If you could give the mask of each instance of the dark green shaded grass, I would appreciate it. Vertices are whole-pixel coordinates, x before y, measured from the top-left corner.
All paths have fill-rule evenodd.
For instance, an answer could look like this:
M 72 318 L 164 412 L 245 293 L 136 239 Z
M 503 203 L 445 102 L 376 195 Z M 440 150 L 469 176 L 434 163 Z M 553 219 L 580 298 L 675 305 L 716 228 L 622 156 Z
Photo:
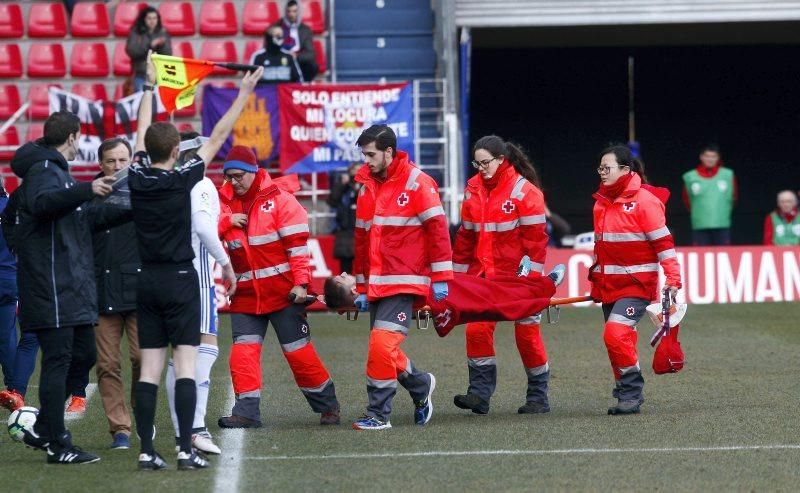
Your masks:
M 498 385 L 489 416 L 480 417 L 452 406 L 452 395 L 465 391 L 467 375 L 462 328 L 442 340 L 432 332 L 413 331 L 403 347 L 418 367 L 437 374 L 433 421 L 425 428 L 413 425 L 411 399 L 401 390 L 395 399 L 391 431 L 355 432 L 348 424 L 362 413 L 366 400 L 364 371 L 368 333 L 367 320 L 351 323 L 336 315 L 318 314 L 310 316 L 315 344 L 334 378 L 342 409 L 342 426 L 323 429 L 295 385 L 272 331 L 264 347 L 264 429 L 246 431 L 241 455 L 215 458 L 212 471 L 145 473 L 135 471 L 136 451 L 104 451 L 111 441 L 98 395 L 92 399 L 88 416 L 70 426 L 78 444 L 103 456 L 99 464 L 80 466 L 43 466 L 43 455 L 2 438 L 0 464 L 23 480 L 24 491 L 78 488 L 90 491 L 133 491 L 173 489 L 212 490 L 216 480 L 225 489 L 239 464 L 240 491 L 292 490 L 303 491 L 416 491 L 472 489 L 511 490 L 710 490 L 795 490 L 800 479 L 800 450 L 686 451 L 640 451 L 644 449 L 800 444 L 800 423 L 797 418 L 799 332 L 800 304 L 692 306 L 680 335 L 689 363 L 680 374 L 656 376 L 649 368 L 653 352 L 646 342 L 654 329 L 648 320 L 640 324 L 640 356 L 647 384 L 642 415 L 619 417 L 606 416 L 613 381 L 602 341 L 602 319 L 598 309 L 564 309 L 559 325 L 542 326 L 552 368 L 550 415 L 518 415 L 515 410 L 524 402 L 525 378 L 514 343 L 512 324 L 500 324 L 495 334 L 499 368 Z M 228 411 L 229 383 L 226 346 L 215 369 L 208 420 L 210 428 L 230 452 L 230 437 L 216 428 L 216 417 Z M 174 464 L 171 425 L 164 405 L 159 405 L 157 448 Z M 473 451 L 475 456 L 391 456 L 397 453 Z M 230 332 L 224 316 L 221 340 L 227 347 Z M 637 449 L 633 451 L 580 452 L 576 449 Z M 516 450 L 517 455 L 492 455 L 501 450 Z

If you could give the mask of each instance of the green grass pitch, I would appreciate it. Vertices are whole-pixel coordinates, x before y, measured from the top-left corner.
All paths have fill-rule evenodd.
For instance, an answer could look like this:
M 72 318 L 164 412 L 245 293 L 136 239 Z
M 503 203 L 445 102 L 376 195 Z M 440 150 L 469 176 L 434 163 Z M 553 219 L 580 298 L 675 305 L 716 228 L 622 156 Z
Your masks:
M 499 324 L 495 334 L 499 370 L 498 385 L 489 416 L 477 416 L 453 407 L 452 396 L 465 390 L 467 375 L 462 327 L 443 340 L 433 332 L 412 330 L 404 348 L 417 366 L 437 376 L 434 417 L 425 428 L 413 425 L 411 399 L 400 389 L 394 403 L 391 431 L 356 432 L 349 423 L 361 414 L 366 401 L 364 372 L 368 334 L 367 316 L 354 323 L 332 314 L 310 314 L 314 342 L 334 379 L 342 409 L 342 426 L 321 428 L 296 387 L 271 329 L 264 348 L 263 365 L 265 388 L 262 406 L 265 427 L 258 430 L 220 431 L 215 420 L 229 409 L 231 387 L 227 367 L 230 332 L 228 318 L 222 315 L 221 355 L 214 369 L 207 424 L 224 451 L 208 471 L 182 472 L 174 471 L 175 453 L 165 394 L 160 393 L 156 445 L 173 469 L 156 473 L 136 472 L 137 440 L 129 451 L 109 451 L 110 437 L 99 396 L 93 394 L 86 417 L 69 423 L 76 444 L 103 457 L 98 464 L 71 466 L 44 465 L 44 454 L 13 443 L 4 431 L 0 440 L 0 468 L 5 473 L 1 491 L 289 491 L 495 491 L 576 490 L 605 491 L 796 490 L 800 478 L 800 427 L 798 399 L 800 392 L 800 303 L 691 306 L 680 335 L 689 363 L 680 374 L 656 376 L 650 369 L 652 350 L 646 343 L 654 328 L 647 319 L 640 324 L 640 355 L 646 381 L 644 407 L 641 415 L 616 417 L 606 416 L 613 381 L 602 341 L 602 317 L 599 308 L 564 308 L 559 325 L 542 325 L 552 370 L 550 393 L 552 412 L 546 415 L 518 415 L 515 410 L 524 402 L 525 378 L 515 347 L 511 323 Z M 29 393 L 30 404 L 36 405 L 35 387 Z

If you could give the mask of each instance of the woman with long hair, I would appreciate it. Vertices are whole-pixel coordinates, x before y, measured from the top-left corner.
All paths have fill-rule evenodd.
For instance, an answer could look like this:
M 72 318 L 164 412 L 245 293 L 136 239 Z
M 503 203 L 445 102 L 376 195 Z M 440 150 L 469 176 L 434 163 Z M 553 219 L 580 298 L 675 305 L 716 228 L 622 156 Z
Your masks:
M 647 185 L 642 162 L 635 160 L 627 146 L 619 144 L 607 147 L 600 153 L 600 163 L 597 171 L 600 176 L 600 187 L 593 196 L 596 200 L 593 212 L 595 240 L 595 261 L 590 270 L 589 278 L 592 284 L 591 296 L 601 304 L 605 321 L 604 339 L 615 380 L 615 387 L 611 395 L 619 402 L 607 410 L 610 415 L 634 414 L 640 412 L 640 405 L 644 402 L 643 391 L 644 383 L 638 358 L 636 325 L 643 316 L 647 305 L 658 299 L 659 262 L 666 276 L 666 284 L 663 289 L 674 298 L 681 286 L 680 267 L 677 261 L 673 238 L 665 223 L 665 204 L 670 193 L 665 189 Z
M 479 172 L 468 181 L 462 206 L 462 223 L 456 235 L 453 259 L 454 271 L 488 277 L 516 275 L 521 259 L 527 255 L 533 262 L 525 267 L 531 269 L 530 276 L 541 276 L 548 242 L 546 230 L 545 205 L 537 174 L 528 157 L 519 147 L 494 135 L 481 137 L 474 145 L 472 164 Z M 497 372 L 493 337 L 495 322 L 469 323 L 466 328 L 466 343 L 469 377 L 469 386 L 466 394 L 454 396 L 454 403 L 457 407 L 471 410 L 477 414 L 486 414 L 489 409 L 489 401 L 495 389 Z M 545 347 L 540 334 L 540 316 L 536 315 L 515 322 L 516 342 L 527 377 L 526 403 L 517 410 L 522 414 L 546 413 L 550 411 L 548 398 L 549 366 Z
M 159 12 L 155 7 L 149 6 L 140 11 L 133 25 L 126 44 L 126 52 L 131 59 L 132 64 L 134 88 L 136 92 L 141 91 L 146 79 L 146 65 L 148 49 L 160 55 L 172 55 L 171 37 L 162 25 Z

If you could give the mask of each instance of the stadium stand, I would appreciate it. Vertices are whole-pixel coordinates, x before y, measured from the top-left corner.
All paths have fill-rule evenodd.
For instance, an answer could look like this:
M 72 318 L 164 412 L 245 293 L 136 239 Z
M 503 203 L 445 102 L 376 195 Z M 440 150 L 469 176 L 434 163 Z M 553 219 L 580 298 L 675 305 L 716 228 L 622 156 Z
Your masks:
M 132 72 L 132 65 L 130 57 L 126 54 L 126 43 L 123 41 L 119 41 L 114 45 L 113 58 L 113 63 L 112 61 L 114 75 L 121 76 L 130 76 Z
M 117 5 L 114 17 L 113 30 L 116 37 L 127 37 L 130 31 L 132 25 L 138 15 L 139 11 L 147 6 L 147 2 L 122 2 Z
M 11 126 L 2 134 L 0 134 L 0 146 L 14 146 L 20 144 L 17 129 L 15 126 Z M 13 156 L 13 151 L 0 151 L 0 161 L 6 161 L 10 160 Z
M 25 141 L 27 142 L 41 138 L 43 135 L 43 131 L 44 124 L 40 123 L 33 123 L 28 125 L 28 129 L 26 135 Z
M 233 41 L 225 40 L 207 40 L 202 43 L 199 58 L 205 60 L 217 62 L 237 62 L 238 58 L 236 46 Z M 235 72 L 219 67 L 215 67 L 212 75 L 231 76 Z
M 110 33 L 110 22 L 108 12 L 104 3 L 82 2 L 76 4 L 71 15 L 70 32 L 73 37 L 81 37 L 85 38 L 100 37 L 107 37 Z
M 63 45 L 59 43 L 49 43 L 45 44 L 35 44 L 31 45 L 28 53 L 28 67 L 27 76 L 34 78 L 63 78 L 66 74 L 66 65 Z
M 42 83 L 34 83 L 29 86 L 28 96 L 28 100 L 30 103 L 28 110 L 28 118 L 35 120 L 45 120 L 49 115 L 49 104 L 48 93 L 49 87 L 63 88 L 60 84 Z
M 28 36 L 35 38 L 62 38 L 66 36 L 67 32 L 67 16 L 65 7 L 60 1 L 53 3 L 35 3 L 30 6 L 30 10 L 28 16 Z
M 23 68 L 21 52 L 19 46 L 15 44 L 0 44 L 0 77 L 5 78 L 17 78 L 22 76 L 23 72 Z
M 69 91 L 92 101 L 99 100 L 107 100 L 108 96 L 105 85 L 97 83 L 74 83 Z
M 188 41 L 174 41 L 173 39 L 172 44 L 173 56 L 188 58 L 195 58 L 195 51 L 192 43 Z
M 206 36 L 229 36 L 238 33 L 238 22 L 235 8 L 233 2 L 206 2 L 202 4 L 200 12 L 200 34 Z
M 24 25 L 21 7 L 17 4 L 0 4 L 0 38 L 19 38 L 23 36 L 24 32 Z
M 20 95 L 17 86 L 12 84 L 0 84 L 0 119 L 6 119 L 13 115 L 21 105 Z
M 73 44 L 70 65 L 70 72 L 72 76 L 79 77 L 90 77 L 95 78 L 108 76 L 110 72 L 109 56 L 104 43 L 99 42 L 83 43 Z
M 242 16 L 242 30 L 245 35 L 251 35 L 262 36 L 268 27 L 280 19 L 281 14 L 279 5 L 275 1 L 259 0 L 248 0 L 244 6 Z
M 172 36 L 193 36 L 196 31 L 195 17 L 193 7 L 190 2 L 162 2 L 158 8 L 159 12 L 161 16 L 162 24 L 170 34 Z

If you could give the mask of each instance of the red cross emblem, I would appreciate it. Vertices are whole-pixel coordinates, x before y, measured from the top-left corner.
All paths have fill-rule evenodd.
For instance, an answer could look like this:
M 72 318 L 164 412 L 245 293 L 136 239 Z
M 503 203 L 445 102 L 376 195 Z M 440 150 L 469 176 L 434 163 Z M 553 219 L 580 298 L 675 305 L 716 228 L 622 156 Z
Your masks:
M 273 209 L 275 204 L 273 200 L 268 200 L 268 201 L 262 204 L 261 206 L 261 210 L 266 213 L 268 213 Z
M 623 210 L 627 213 L 629 213 L 633 211 L 636 205 L 636 202 L 628 202 L 623 204 Z
M 409 201 L 410 200 L 408 196 L 404 191 L 403 193 L 402 193 L 398 196 L 397 200 L 397 204 L 402 207 L 406 205 Z
M 626 315 L 630 317 L 634 316 L 635 315 L 635 311 L 634 307 L 630 306 L 626 308 Z
M 510 200 L 508 200 L 503 203 L 501 207 L 503 211 L 507 214 L 509 214 L 513 211 L 515 210 L 515 204 Z
M 404 322 L 407 318 L 406 314 L 403 312 L 402 312 L 397 315 L 397 319 L 401 322 Z

